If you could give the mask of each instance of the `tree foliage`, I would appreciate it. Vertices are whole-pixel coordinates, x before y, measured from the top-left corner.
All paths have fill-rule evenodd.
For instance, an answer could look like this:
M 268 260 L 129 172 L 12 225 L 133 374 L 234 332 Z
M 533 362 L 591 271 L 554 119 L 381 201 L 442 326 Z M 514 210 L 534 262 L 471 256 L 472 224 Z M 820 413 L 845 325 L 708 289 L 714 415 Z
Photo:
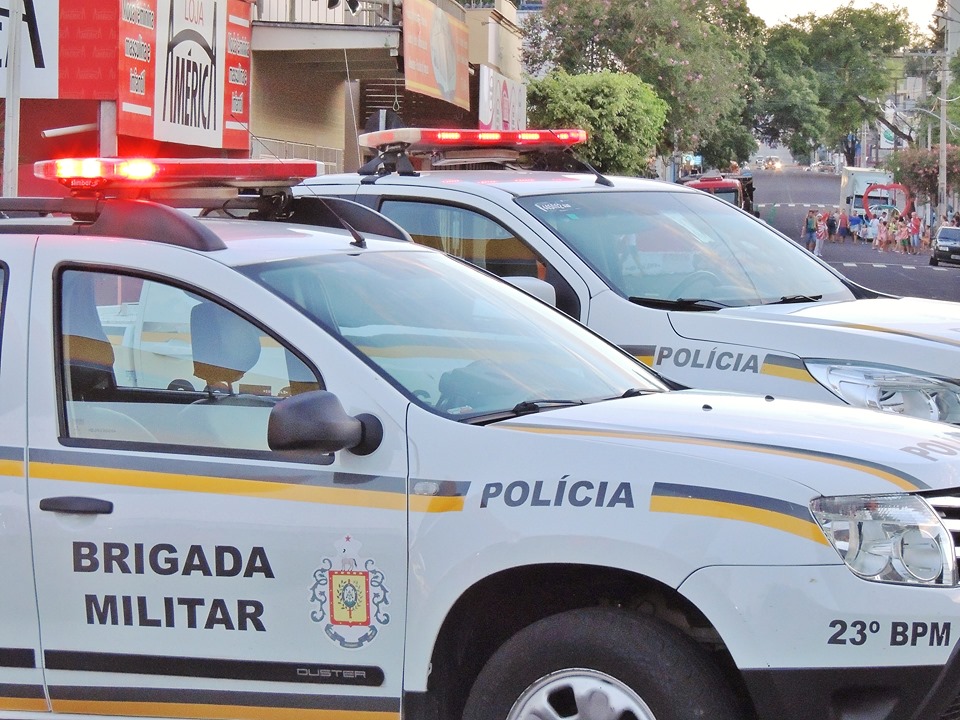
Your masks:
M 878 3 L 864 9 L 848 4 L 825 16 L 801 15 L 770 29 L 748 10 L 744 0 L 544 0 L 544 10 L 525 24 L 524 66 L 534 77 L 558 69 L 572 76 L 603 71 L 632 74 L 644 81 L 667 103 L 667 117 L 657 143 L 658 153 L 698 150 L 709 165 L 724 166 L 731 160 L 745 160 L 756 148 L 756 139 L 788 146 L 798 158 L 821 146 L 845 150 L 852 165 L 856 136 L 863 123 L 883 122 L 883 103 L 892 82 L 886 58 L 905 47 L 925 47 L 926 41 L 908 21 L 905 9 L 891 9 Z
M 741 117 L 751 85 L 749 44 L 759 21 L 737 0 L 548 0 L 541 15 L 527 27 L 526 67 L 534 75 L 557 68 L 573 75 L 607 70 L 633 74 L 650 85 L 668 105 L 667 121 L 658 142 L 661 151 L 694 147 L 715 137 L 721 118 Z M 735 4 L 741 11 L 731 9 Z
M 754 127 L 759 137 L 769 143 L 787 145 L 795 156 L 802 156 L 819 143 L 827 131 L 829 110 L 820 104 L 820 78 L 811 65 L 811 52 L 801 29 L 790 25 L 780 25 L 768 32 L 764 62 L 759 71 L 759 80 L 763 89 L 755 104 L 756 113 Z
M 538 80 L 531 81 L 528 87 L 527 102 L 528 119 L 533 127 L 578 127 L 587 130 L 590 140 L 577 152 L 602 172 L 633 175 L 645 174 L 649 159 L 654 150 L 666 118 L 667 103 L 660 99 L 651 87 L 634 75 L 604 71 L 597 73 L 570 75 L 562 70 L 557 70 Z
M 939 147 L 929 148 L 908 148 L 892 154 L 887 158 L 886 165 L 893 172 L 895 181 L 906 185 L 914 196 L 914 200 L 936 202 L 938 194 L 939 170 Z M 959 191 L 958 182 L 960 178 L 960 146 L 947 145 L 947 162 L 946 169 L 949 193 Z

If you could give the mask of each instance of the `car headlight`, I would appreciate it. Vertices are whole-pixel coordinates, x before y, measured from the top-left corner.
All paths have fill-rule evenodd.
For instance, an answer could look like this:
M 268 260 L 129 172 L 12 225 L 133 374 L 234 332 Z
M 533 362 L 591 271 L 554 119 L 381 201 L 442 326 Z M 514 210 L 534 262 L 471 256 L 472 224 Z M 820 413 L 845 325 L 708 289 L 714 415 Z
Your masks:
M 904 370 L 875 366 L 833 363 L 826 361 L 808 361 L 805 365 L 813 377 L 843 400 L 853 406 L 875 409 L 926 419 L 951 423 L 960 423 L 960 383 Z
M 956 561 L 953 540 L 934 510 L 920 496 L 899 494 L 884 496 L 821 497 L 810 502 L 810 509 L 828 539 L 850 569 L 859 577 L 877 582 L 946 586 L 956 585 Z

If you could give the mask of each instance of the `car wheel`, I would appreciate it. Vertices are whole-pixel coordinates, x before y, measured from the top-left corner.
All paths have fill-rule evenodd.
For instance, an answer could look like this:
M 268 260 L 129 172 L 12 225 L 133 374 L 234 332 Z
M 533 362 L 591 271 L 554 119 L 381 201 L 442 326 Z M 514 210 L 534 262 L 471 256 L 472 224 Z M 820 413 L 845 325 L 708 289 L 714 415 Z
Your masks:
M 937 258 L 935 256 L 931 256 L 929 260 L 929 265 L 932 266 L 938 266 L 939 262 Z
M 703 650 L 690 638 L 675 628 L 654 618 L 612 608 L 591 608 L 561 613 L 536 622 L 517 633 L 495 652 L 478 676 L 467 699 L 463 720 L 539 720 L 545 718 L 576 718 L 580 720 L 686 720 L 696 717 L 714 720 L 734 720 L 741 717 L 732 691 Z

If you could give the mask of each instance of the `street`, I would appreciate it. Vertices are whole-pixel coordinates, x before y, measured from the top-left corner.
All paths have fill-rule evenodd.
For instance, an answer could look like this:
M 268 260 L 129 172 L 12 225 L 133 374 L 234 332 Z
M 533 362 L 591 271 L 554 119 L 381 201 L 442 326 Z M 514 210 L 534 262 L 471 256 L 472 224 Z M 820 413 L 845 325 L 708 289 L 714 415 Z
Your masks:
M 888 252 L 882 254 L 865 244 L 855 245 L 848 243 L 824 243 L 823 260 L 858 284 L 880 291 L 899 295 L 956 301 L 960 300 L 960 266 L 929 266 L 927 253 L 916 256 Z M 839 175 L 803 172 L 800 168 L 788 166 L 780 172 L 755 170 L 756 199 L 761 218 L 795 241 L 799 238 L 800 229 L 807 209 L 835 207 L 839 201 Z

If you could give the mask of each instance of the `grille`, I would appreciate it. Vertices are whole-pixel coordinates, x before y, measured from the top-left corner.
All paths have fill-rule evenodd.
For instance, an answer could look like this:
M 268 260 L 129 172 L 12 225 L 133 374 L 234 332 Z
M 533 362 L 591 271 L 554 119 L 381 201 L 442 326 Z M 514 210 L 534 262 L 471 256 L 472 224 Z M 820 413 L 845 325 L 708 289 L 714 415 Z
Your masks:
M 951 534 L 954 544 L 956 556 L 960 559 L 960 490 L 952 490 L 945 493 L 937 493 L 924 497 L 940 516 L 946 528 Z M 960 720 L 960 694 L 958 694 L 936 720 Z
M 937 720 L 960 720 L 960 696 L 954 698 L 954 699 L 948 708 L 947 707 Z

